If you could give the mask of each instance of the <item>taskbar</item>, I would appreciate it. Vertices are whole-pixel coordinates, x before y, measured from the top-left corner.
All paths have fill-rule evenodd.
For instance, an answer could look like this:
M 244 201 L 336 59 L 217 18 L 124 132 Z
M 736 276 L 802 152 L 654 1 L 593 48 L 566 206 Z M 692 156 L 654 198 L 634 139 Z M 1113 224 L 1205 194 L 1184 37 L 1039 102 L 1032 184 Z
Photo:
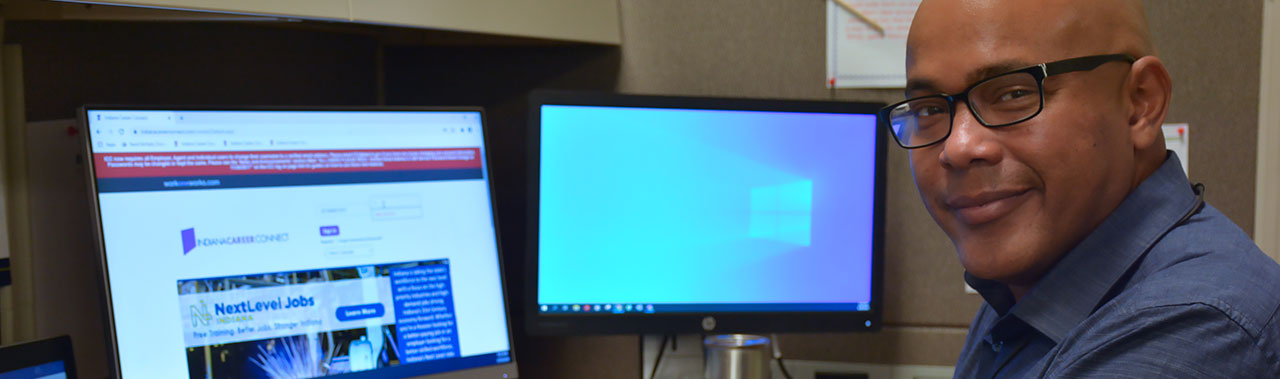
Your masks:
M 579 303 L 577 304 L 540 304 L 538 308 L 540 314 L 568 314 L 573 315 L 604 314 L 622 314 L 626 315 L 674 313 L 740 312 L 847 312 L 870 311 L 870 303 L 749 303 L 725 304 L 668 304 L 622 303 L 588 304 Z

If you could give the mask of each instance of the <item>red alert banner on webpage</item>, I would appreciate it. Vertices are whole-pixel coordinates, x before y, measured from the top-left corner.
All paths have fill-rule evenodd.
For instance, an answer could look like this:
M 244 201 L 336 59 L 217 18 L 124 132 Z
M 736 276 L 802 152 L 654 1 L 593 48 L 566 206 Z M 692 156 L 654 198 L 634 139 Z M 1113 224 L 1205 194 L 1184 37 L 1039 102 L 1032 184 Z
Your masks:
M 180 152 L 142 153 L 110 153 L 93 155 L 96 177 L 100 179 L 111 178 L 172 177 L 271 174 L 293 174 L 371 171 L 398 171 L 454 169 L 481 169 L 480 152 L 478 148 L 452 148 L 446 149 L 323 150 L 295 151 Z
M 94 155 L 94 169 L 99 192 L 125 192 L 295 186 L 483 179 L 481 152 L 478 148 L 449 148 L 445 149 L 377 149 L 343 150 L 209 152 L 104 153 Z

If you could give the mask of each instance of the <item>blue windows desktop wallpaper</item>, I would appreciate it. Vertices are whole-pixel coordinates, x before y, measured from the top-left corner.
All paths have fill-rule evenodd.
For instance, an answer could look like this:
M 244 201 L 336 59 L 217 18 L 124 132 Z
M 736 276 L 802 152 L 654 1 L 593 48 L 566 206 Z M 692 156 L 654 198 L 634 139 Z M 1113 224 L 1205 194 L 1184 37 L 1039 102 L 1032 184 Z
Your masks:
M 871 297 L 875 158 L 875 119 L 873 115 L 545 105 L 541 109 L 538 302 L 542 304 L 640 303 L 647 304 L 851 304 L 868 302 Z

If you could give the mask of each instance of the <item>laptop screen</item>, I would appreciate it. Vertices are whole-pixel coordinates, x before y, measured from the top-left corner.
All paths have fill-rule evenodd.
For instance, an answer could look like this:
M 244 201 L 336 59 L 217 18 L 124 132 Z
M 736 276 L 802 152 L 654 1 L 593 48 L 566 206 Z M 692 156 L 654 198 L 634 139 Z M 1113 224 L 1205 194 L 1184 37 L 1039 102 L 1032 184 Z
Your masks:
M 0 372 L 0 379 L 60 379 L 67 378 L 64 362 L 60 361 L 56 361 L 8 371 Z
M 0 379 L 51 379 L 76 378 L 76 368 L 71 339 L 68 335 L 0 347 Z
M 85 110 L 118 366 L 122 377 L 315 377 L 345 374 L 349 376 L 408 377 L 498 365 L 479 377 L 515 377 L 505 310 L 480 111 L 474 109 L 397 111 L 379 110 L 195 110 L 92 108 Z

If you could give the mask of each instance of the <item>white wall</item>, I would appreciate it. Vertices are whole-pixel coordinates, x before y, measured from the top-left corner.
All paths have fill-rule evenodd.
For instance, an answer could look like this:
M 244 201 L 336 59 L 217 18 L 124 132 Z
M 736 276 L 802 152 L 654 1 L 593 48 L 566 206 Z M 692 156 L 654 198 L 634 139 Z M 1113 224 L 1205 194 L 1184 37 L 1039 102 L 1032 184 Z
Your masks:
M 1275 259 L 1280 260 L 1280 66 L 1280 5 L 1280 0 L 1266 0 L 1262 41 L 1261 84 L 1258 142 L 1258 153 L 1255 228 L 1254 235 L 1257 242 L 1262 249 Z

